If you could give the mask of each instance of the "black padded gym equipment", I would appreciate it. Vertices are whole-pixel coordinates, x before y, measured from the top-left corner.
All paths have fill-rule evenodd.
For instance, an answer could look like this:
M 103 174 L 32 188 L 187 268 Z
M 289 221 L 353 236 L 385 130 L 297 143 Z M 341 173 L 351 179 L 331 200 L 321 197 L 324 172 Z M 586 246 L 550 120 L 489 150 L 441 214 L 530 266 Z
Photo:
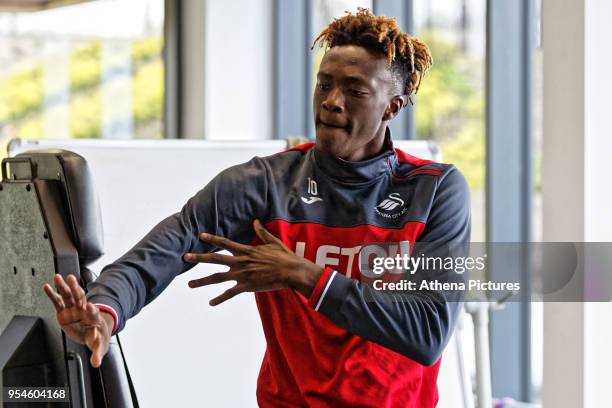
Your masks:
M 118 337 L 112 337 L 109 351 L 99 369 L 92 368 L 89 362 L 90 353 L 87 348 L 71 341 L 62 332 L 56 320 L 54 307 L 42 290 L 43 283 L 51 283 L 56 272 L 65 278 L 70 274 L 77 276 L 82 288 L 96 277 L 87 267 L 103 255 L 103 236 L 101 216 L 90 172 L 84 158 L 70 151 L 47 149 L 26 152 L 2 161 L 2 178 L 0 188 L 0 387 L 68 387 L 70 403 L 35 403 L 41 407 L 48 406 L 110 408 L 139 407 Z M 4 395 L 0 395 L 0 406 L 8 407 L 14 404 L 3 401 Z M 13 406 L 26 406 L 21 402 Z

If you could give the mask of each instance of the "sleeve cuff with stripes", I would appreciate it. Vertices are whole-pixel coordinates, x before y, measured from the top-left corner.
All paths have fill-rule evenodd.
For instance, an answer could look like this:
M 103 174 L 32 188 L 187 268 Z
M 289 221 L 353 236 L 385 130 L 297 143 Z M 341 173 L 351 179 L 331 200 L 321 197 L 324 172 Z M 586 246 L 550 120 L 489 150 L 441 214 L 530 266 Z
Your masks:
M 112 316 L 114 321 L 113 328 L 111 334 L 111 335 L 115 335 L 118 325 L 118 320 L 119 322 L 118 316 L 115 310 L 111 307 L 107 305 L 96 303 L 92 303 L 95 305 L 99 308 L 100 311 L 103 311 L 108 313 Z
M 317 310 L 321 299 L 322 300 L 324 292 L 325 292 L 331 280 L 330 278 L 336 273 L 334 270 L 329 267 L 325 267 L 321 275 L 314 288 L 308 301 L 309 306 Z
M 329 267 L 326 267 L 312 292 L 308 302 L 309 306 L 329 317 L 337 311 L 346 300 L 351 284 L 351 279 L 341 274 Z
M 112 335 L 116 335 L 118 331 L 122 329 L 121 314 L 121 305 L 112 298 L 107 296 L 101 295 L 94 295 L 92 296 L 87 296 L 87 301 L 97 306 L 99 310 L 108 313 L 112 316 L 114 321 Z

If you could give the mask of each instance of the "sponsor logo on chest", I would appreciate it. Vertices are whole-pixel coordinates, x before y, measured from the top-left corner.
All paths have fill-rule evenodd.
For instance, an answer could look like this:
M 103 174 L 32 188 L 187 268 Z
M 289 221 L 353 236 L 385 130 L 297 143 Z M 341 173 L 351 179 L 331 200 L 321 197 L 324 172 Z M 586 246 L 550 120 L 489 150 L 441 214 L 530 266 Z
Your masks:
M 376 277 L 377 275 L 372 273 L 370 267 L 361 268 L 361 265 L 371 265 L 373 257 L 383 258 L 410 255 L 410 241 L 402 241 L 377 245 L 378 244 L 367 244 L 350 247 L 342 247 L 334 245 L 319 245 L 315 251 L 311 251 L 312 247 L 307 247 L 306 242 L 298 241 L 295 246 L 295 253 L 299 256 L 306 257 L 320 266 L 324 267 L 328 266 L 341 273 L 343 273 L 348 277 L 358 278 L 360 274 L 370 277 Z

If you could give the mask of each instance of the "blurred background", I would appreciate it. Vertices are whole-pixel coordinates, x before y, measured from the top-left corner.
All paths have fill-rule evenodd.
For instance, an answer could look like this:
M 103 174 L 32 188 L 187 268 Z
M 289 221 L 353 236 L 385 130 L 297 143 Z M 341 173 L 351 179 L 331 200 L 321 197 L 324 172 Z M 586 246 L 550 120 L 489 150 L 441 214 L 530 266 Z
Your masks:
M 46 138 L 263 140 L 297 136 L 314 137 L 311 98 L 317 68 L 324 51 L 310 45 L 322 29 L 332 20 L 362 6 L 396 18 L 403 28 L 429 45 L 435 63 L 416 98 L 416 103 L 393 122 L 393 138 L 433 140 L 441 146 L 443 161 L 453 163 L 465 174 L 472 191 L 472 241 L 610 240 L 608 232 L 593 235 L 588 211 L 590 174 L 611 154 L 601 135 L 609 130 L 592 121 L 600 115 L 597 90 L 610 90 L 610 82 L 597 82 L 605 75 L 585 68 L 590 60 L 596 68 L 606 61 L 600 38 L 606 38 L 604 16 L 612 17 L 605 0 L 558 1 L 554 0 L 405 0 L 231 0 L 137 0 L 45 1 L 0 1 L 0 156 L 5 157 L 8 142 L 15 138 Z M 546 357 L 545 344 L 560 354 L 563 347 L 554 340 L 564 335 L 555 319 L 563 312 L 551 309 L 551 325 L 546 327 L 543 303 L 518 303 L 491 317 L 490 330 L 493 395 L 535 403 L 549 400 L 548 406 L 556 406 L 553 392 L 545 398 L 545 376 L 551 390 L 578 382 L 583 403 L 587 398 L 586 376 L 557 381 L 553 364 L 546 378 L 545 361 L 560 361 L 554 353 Z M 565 213 L 568 218 L 585 220 L 574 234 L 559 233 L 557 213 Z M 569 166 L 579 169 L 582 185 L 572 184 L 557 170 Z M 572 334 L 582 346 L 578 352 L 588 356 L 586 331 Z M 606 155 L 591 163 L 590 149 Z M 576 195 L 583 206 L 575 207 L 567 195 Z M 588 312 L 581 309 L 581 315 L 587 323 Z M 569 365 L 570 373 L 580 367 Z M 565 77 L 571 81 L 554 82 Z
M 197 117 L 189 120 L 202 121 L 205 131 L 183 135 L 164 127 L 164 96 L 168 85 L 164 78 L 165 4 L 163 0 L 100 0 L 37 12 L 0 12 L 0 124 L 1 152 L 5 155 L 7 142 L 13 138 L 103 138 L 114 139 L 182 137 L 215 139 L 282 138 L 290 136 L 312 136 L 313 127 L 308 116 L 305 132 L 275 127 L 273 60 L 275 35 L 284 36 L 283 30 L 291 27 L 273 27 L 270 1 L 231 2 L 226 6 L 211 0 L 206 18 L 212 26 L 202 37 L 205 56 L 202 89 L 190 89 L 193 93 L 204 92 L 202 103 L 207 107 Z M 418 97 L 415 128 L 394 137 L 434 140 L 441 144 L 445 160 L 458 164 L 470 182 L 474 195 L 474 240 L 484 240 L 485 122 L 485 0 L 448 0 L 433 2 L 417 0 L 413 3 L 413 32 L 431 48 L 436 63 Z M 309 20 L 309 44 L 335 18 L 361 7 L 373 8 L 373 1 L 346 0 L 340 1 L 315 0 L 311 2 L 304 18 Z M 247 113 L 251 123 L 235 124 L 230 118 L 238 113 L 230 98 L 246 98 L 263 105 L 257 113 Z M 304 43 L 302 51 L 310 64 L 305 80 L 311 88 L 324 50 L 317 46 L 311 53 Z M 36 3 L 26 1 L 23 10 L 28 11 Z M 234 10 L 240 7 L 244 10 L 232 16 Z M 249 54 L 239 54 L 250 47 Z

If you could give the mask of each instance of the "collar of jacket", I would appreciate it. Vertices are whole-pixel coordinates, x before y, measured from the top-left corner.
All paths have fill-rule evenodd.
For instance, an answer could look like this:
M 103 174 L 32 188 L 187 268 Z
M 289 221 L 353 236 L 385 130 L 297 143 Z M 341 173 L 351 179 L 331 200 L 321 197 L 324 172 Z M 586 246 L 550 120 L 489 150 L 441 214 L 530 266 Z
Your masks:
M 319 151 L 315 148 L 312 149 L 312 158 L 316 167 L 318 168 L 330 178 L 342 183 L 358 184 L 371 182 L 387 175 L 391 175 L 398 163 L 398 159 L 393 144 L 389 127 L 386 128 L 384 147 L 380 154 L 367 160 L 354 162 L 345 160 Z

